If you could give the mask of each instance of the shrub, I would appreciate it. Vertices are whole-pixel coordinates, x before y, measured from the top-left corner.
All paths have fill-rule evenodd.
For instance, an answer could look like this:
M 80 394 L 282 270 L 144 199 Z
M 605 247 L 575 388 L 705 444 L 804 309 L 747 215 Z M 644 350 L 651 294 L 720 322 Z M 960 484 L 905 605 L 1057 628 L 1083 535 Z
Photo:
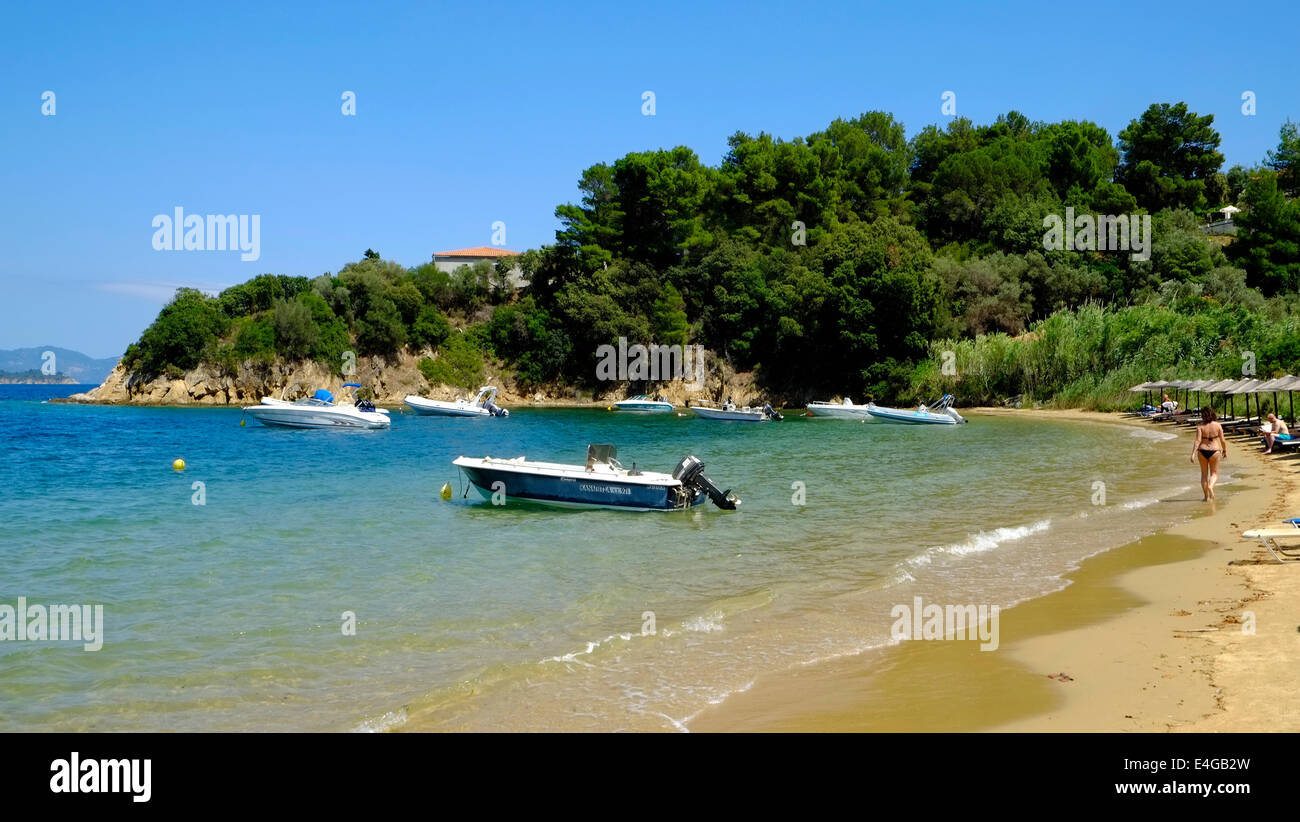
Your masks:
M 364 316 L 356 322 L 357 342 L 360 353 L 376 355 L 389 355 L 398 351 L 406 343 L 406 330 L 396 306 L 388 297 L 372 295 L 368 298 L 369 306 Z
M 450 336 L 440 349 L 436 359 L 424 358 L 419 365 L 419 369 L 430 385 L 442 384 L 461 388 L 472 389 L 481 383 L 484 367 L 484 359 L 480 350 L 474 346 L 468 335 L 461 333 L 455 333 Z
M 174 299 L 162 309 L 156 319 L 142 335 L 138 343 L 129 347 L 124 357 L 124 365 L 128 371 L 150 378 L 162 374 L 168 365 L 182 371 L 189 370 L 197 366 L 206 347 L 224 334 L 229 322 L 220 310 L 218 302 L 194 289 L 182 288 L 177 291 Z
M 301 360 L 311 355 L 316 351 L 320 341 L 320 330 L 315 321 L 309 308 L 301 300 L 282 300 L 275 304 L 272 314 L 272 320 L 275 342 L 275 350 L 289 360 Z
M 410 340 L 413 345 L 437 349 L 449 336 L 451 329 L 447 319 L 431 304 L 421 309 L 419 314 L 411 329 Z

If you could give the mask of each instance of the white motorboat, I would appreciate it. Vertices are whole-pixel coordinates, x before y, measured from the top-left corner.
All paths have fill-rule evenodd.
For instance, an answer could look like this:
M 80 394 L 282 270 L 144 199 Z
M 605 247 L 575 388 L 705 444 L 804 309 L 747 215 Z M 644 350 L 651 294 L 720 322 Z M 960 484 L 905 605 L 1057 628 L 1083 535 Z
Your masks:
M 613 408 L 622 411 L 647 412 L 670 412 L 674 410 L 672 403 L 663 400 L 651 398 L 647 395 L 637 395 L 630 398 L 613 403 Z
M 929 405 L 922 405 L 915 409 L 900 409 L 872 406 L 869 411 L 872 416 L 884 422 L 907 424 L 931 424 L 954 425 L 968 422 L 951 407 L 954 399 L 951 395 L 945 395 L 939 400 Z
M 730 421 L 749 421 L 758 422 L 770 420 L 780 420 L 784 418 L 769 404 L 759 407 L 737 407 L 731 401 L 723 404 L 721 408 L 712 408 L 700 406 L 691 406 L 691 410 L 704 419 Z
M 451 402 L 433 400 L 413 395 L 406 396 L 403 401 L 419 415 L 429 415 L 469 417 L 484 417 L 489 416 L 508 417 L 509 411 L 498 406 L 494 402 L 498 392 L 497 388 L 490 386 L 482 386 L 473 400 L 459 398 Z
M 879 421 L 869 413 L 875 406 L 872 402 L 862 405 L 855 405 L 847 396 L 841 403 L 827 402 L 811 402 L 806 406 L 812 416 L 869 421 Z
M 279 427 L 321 429 L 383 429 L 392 426 L 387 409 L 376 409 L 370 400 L 352 400 L 350 395 L 347 403 L 336 403 L 332 393 L 324 389 L 318 389 L 312 397 L 291 401 L 264 396 L 259 405 L 242 407 L 244 412 L 266 426 Z M 355 383 L 347 383 L 344 388 L 355 389 L 361 386 Z
M 472 486 L 486 499 L 502 505 L 516 500 L 573 508 L 604 508 L 639 511 L 668 511 L 689 509 L 710 498 L 719 508 L 733 510 L 741 503 L 730 490 L 721 491 L 703 474 L 704 464 L 694 456 L 686 456 L 671 474 L 626 468 L 619 463 L 613 445 L 592 444 L 588 447 L 586 465 L 577 465 L 530 461 L 521 456 L 511 459 L 458 457 L 452 463 L 463 470 Z

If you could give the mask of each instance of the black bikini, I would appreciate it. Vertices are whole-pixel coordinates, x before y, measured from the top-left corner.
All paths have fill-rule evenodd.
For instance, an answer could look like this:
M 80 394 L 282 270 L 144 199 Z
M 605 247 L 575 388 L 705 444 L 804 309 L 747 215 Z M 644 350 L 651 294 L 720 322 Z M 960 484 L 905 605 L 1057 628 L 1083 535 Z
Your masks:
M 1198 448 L 1199 453 L 1208 461 L 1215 455 L 1220 453 L 1218 448 L 1210 449 L 1202 448 Z

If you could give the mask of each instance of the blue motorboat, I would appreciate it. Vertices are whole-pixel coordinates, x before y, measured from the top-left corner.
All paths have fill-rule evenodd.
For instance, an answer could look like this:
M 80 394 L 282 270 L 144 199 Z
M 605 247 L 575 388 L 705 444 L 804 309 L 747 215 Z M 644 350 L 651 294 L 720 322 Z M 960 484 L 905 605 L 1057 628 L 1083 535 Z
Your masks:
M 721 491 L 703 474 L 704 464 L 694 456 L 684 457 L 671 474 L 626 468 L 618 462 L 614 446 L 606 444 L 589 445 L 585 465 L 530 461 L 521 456 L 512 459 L 459 457 L 452 463 L 462 470 L 472 486 L 486 499 L 501 505 L 516 500 L 566 507 L 651 511 L 685 510 L 710 500 L 721 509 L 734 510 L 741 502 L 730 490 Z

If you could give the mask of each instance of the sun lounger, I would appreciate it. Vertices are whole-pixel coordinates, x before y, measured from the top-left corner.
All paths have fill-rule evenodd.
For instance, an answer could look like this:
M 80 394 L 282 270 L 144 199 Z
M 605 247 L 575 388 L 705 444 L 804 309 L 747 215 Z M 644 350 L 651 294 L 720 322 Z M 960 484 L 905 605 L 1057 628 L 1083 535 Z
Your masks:
M 1261 424 L 1260 419 L 1256 417 L 1232 421 L 1228 423 L 1223 423 L 1224 430 L 1231 430 L 1235 432 L 1239 432 L 1244 429 L 1252 429 L 1256 432 Z
M 1300 526 L 1280 529 L 1260 529 L 1244 532 L 1242 536 L 1249 539 L 1259 539 L 1262 545 L 1280 561 L 1284 563 L 1295 562 L 1300 562 L 1300 542 L 1281 544 L 1277 540 L 1300 540 Z

